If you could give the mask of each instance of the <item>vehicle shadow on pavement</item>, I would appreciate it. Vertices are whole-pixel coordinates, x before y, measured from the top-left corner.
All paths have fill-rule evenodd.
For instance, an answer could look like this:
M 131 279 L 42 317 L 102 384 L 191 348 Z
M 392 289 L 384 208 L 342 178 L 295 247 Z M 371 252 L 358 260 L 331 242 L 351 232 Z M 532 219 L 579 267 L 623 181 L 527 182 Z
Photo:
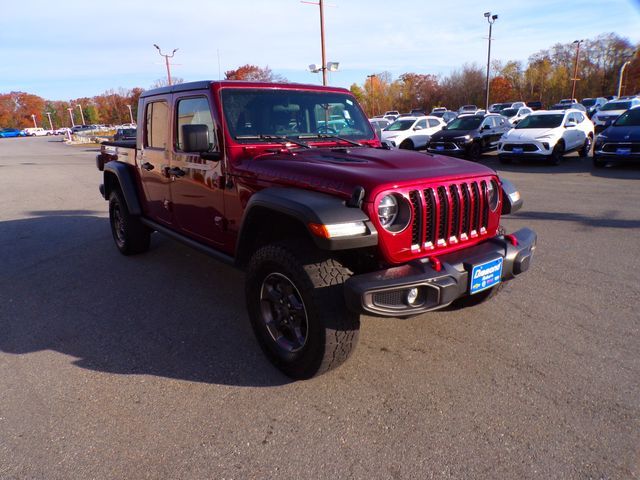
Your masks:
M 483 162 L 488 166 L 498 171 L 516 172 L 520 173 L 559 174 L 571 173 L 590 172 L 594 169 L 591 157 L 587 158 L 581 158 L 577 156 L 572 156 L 564 157 L 560 164 L 556 166 L 551 165 L 543 160 L 527 159 L 516 160 L 509 164 L 501 164 L 495 155 L 490 157 L 483 157 Z
M 274 368 L 262 354 L 249 325 L 245 307 L 243 273 L 157 234 L 153 234 L 150 252 L 125 258 L 114 247 L 107 218 L 94 216 L 91 211 L 33 212 L 32 218 L 0 222 L 0 297 L 0 352 L 22 355 L 49 349 L 72 357 L 73 364 L 86 369 L 117 374 L 151 375 L 189 381 L 245 386 L 274 386 L 289 383 L 289 379 Z
M 640 220 L 618 219 L 614 218 L 619 212 L 609 212 L 607 216 L 599 217 L 587 216 L 575 213 L 570 213 L 534 211 L 521 211 L 512 215 L 518 218 L 524 218 L 532 220 L 555 221 L 562 221 L 579 223 L 585 226 L 591 227 L 606 228 L 631 229 L 640 228 Z

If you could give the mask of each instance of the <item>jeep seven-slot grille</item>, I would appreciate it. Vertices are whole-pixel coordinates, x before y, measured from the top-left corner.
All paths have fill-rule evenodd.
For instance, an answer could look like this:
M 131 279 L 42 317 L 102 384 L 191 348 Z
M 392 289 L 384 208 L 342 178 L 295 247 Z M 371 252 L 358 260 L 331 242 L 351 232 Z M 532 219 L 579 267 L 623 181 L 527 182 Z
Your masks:
M 443 246 L 476 237 L 485 231 L 488 225 L 489 215 L 489 209 L 487 200 L 487 182 L 483 180 L 445 186 L 439 186 L 422 190 L 413 190 L 408 193 L 415 213 L 412 225 L 412 245 L 421 246 L 432 248 L 438 246 Z

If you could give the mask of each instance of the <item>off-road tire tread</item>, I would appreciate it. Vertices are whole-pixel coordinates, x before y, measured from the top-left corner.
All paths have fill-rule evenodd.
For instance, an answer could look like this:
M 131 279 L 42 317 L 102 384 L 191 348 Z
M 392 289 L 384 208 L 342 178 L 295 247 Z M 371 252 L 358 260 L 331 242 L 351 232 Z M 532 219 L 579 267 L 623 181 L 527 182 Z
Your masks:
M 294 378 L 303 379 L 324 373 L 344 363 L 357 345 L 360 324 L 359 315 L 348 310 L 344 301 L 342 285 L 353 273 L 338 261 L 313 247 L 292 242 L 278 242 L 261 248 L 253 255 L 247 270 L 247 303 L 252 301 L 250 281 L 259 274 L 259 269 L 267 262 L 282 265 L 287 272 L 292 272 L 296 278 L 291 278 L 305 300 L 305 307 L 310 322 L 312 318 L 319 319 L 324 325 L 323 344 L 318 347 L 322 350 L 320 361 L 304 366 L 299 370 L 274 357 L 273 353 L 260 344 L 268 357 L 286 374 Z
M 145 252 L 149 249 L 151 230 L 141 222 L 140 218 L 130 214 L 123 193 L 117 188 L 111 192 L 109 197 L 110 215 L 110 223 L 114 240 L 119 251 L 125 255 L 132 255 Z M 125 238 L 124 245 L 119 245 L 111 224 L 111 208 L 114 201 L 118 202 L 121 210 L 125 228 Z

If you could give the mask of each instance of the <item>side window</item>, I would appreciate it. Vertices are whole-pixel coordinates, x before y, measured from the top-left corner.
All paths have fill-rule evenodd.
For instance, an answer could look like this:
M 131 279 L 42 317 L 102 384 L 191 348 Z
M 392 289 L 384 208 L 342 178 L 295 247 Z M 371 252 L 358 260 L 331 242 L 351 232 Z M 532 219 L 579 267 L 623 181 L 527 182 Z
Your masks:
M 487 126 L 492 129 L 495 125 L 492 117 L 486 117 L 482 123 L 481 128 L 485 128 Z
M 144 143 L 145 147 L 162 149 L 166 149 L 168 133 L 168 107 L 167 102 L 162 101 L 147 103 L 145 115 L 145 134 Z
M 177 133 L 177 139 L 176 150 L 183 150 L 183 131 L 182 127 L 185 125 L 206 125 L 209 133 L 210 149 L 216 146 L 216 137 L 208 99 L 207 97 L 198 97 L 196 98 L 188 98 L 179 100 L 177 106 L 177 117 L 176 121 Z
M 436 127 L 440 124 L 439 123 L 437 120 L 433 119 L 428 119 L 429 127 Z
M 427 128 L 427 119 L 423 119 L 419 121 L 418 122 L 416 125 L 418 127 L 420 127 L 424 129 Z
M 581 123 L 583 122 L 585 118 L 584 118 L 583 114 L 579 113 L 575 114 L 575 115 L 577 119 L 577 123 Z

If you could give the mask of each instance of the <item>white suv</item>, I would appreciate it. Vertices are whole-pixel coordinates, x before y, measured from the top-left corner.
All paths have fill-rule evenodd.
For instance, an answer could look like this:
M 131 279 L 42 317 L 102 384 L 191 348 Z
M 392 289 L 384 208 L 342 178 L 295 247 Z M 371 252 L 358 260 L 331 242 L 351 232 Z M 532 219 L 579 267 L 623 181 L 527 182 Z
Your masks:
M 575 109 L 568 109 L 564 111 L 539 111 L 531 113 L 519 122 L 517 126 L 502 136 L 498 144 L 498 155 L 501 163 L 509 163 L 515 158 L 530 158 L 544 159 L 557 166 L 564 154 L 573 151 L 578 151 L 581 157 L 588 156 L 594 136 L 594 127 L 591 121 L 586 117 L 585 113 Z
M 640 105 L 640 98 L 630 98 L 632 99 L 618 100 L 611 101 L 605 104 L 593 115 L 592 120 L 595 126 L 596 132 L 598 133 L 608 127 L 616 118 L 627 110 Z
M 441 118 L 430 116 L 423 116 L 421 117 L 401 117 L 383 130 L 381 137 L 382 142 L 392 147 L 397 147 L 403 149 L 424 149 L 429 141 L 432 135 L 443 128 L 447 124 Z

